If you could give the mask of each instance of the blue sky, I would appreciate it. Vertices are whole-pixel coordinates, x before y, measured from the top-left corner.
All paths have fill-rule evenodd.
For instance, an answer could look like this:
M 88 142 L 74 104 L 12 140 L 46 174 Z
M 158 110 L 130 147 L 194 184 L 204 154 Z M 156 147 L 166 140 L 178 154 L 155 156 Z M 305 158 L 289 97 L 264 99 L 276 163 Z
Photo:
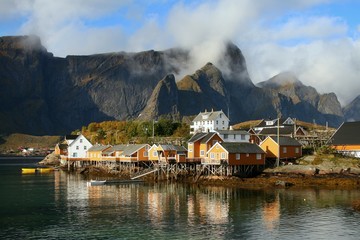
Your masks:
M 107 52 L 128 51 L 161 50 L 173 47 L 184 47 L 192 50 L 193 62 L 184 72 L 189 74 L 211 61 L 215 63 L 221 54 L 224 41 L 231 40 L 240 48 L 245 56 L 250 76 L 254 83 L 266 80 L 283 71 L 292 71 L 304 84 L 313 86 L 322 93 L 335 92 L 343 104 L 347 103 L 359 94 L 360 84 L 360 16 L 359 18 L 360 0 L 210 0 L 184 1 L 162 0 L 147 1 L 117 0 L 64 0 L 60 1 L 38 0 L 0 0 L 0 36 L 34 34 L 40 36 L 44 46 L 56 56 L 76 55 L 84 55 Z

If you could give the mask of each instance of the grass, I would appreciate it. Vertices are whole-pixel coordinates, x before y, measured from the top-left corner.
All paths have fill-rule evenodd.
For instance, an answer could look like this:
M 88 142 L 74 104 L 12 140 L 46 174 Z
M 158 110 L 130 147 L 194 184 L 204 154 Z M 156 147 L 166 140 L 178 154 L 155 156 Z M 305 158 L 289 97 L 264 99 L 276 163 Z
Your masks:
M 61 137 L 59 136 L 35 136 L 24 134 L 15 133 L 8 136 L 5 136 L 1 137 L 0 146 L 0 151 L 12 150 L 16 150 L 21 147 L 45 148 L 52 148 L 60 141 Z

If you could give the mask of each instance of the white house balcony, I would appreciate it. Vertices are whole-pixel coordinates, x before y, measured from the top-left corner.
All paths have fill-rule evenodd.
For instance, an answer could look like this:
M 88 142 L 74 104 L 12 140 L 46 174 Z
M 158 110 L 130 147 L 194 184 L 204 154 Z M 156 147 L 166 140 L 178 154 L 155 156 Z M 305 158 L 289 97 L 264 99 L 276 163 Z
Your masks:
M 227 163 L 229 161 L 226 159 L 220 159 L 222 160 L 215 159 L 211 159 L 205 158 L 207 159 L 202 159 L 201 162 L 201 164 L 206 165 L 223 165 Z

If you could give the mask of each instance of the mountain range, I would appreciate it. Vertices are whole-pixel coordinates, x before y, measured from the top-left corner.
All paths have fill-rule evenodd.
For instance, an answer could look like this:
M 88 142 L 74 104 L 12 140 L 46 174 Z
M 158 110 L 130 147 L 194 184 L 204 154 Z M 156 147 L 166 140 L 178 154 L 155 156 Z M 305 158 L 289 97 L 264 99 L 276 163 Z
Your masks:
M 183 73 L 191 63 L 190 51 L 177 48 L 160 51 L 153 50 L 133 53 L 121 52 L 81 56 L 55 57 L 43 47 L 39 38 L 35 36 L 9 36 L 0 38 L 0 120 L 0 133 L 4 134 L 17 132 L 37 135 L 52 134 L 65 134 L 90 123 L 108 120 L 156 119 L 162 116 L 180 120 L 186 116 L 193 116 L 204 110 L 222 110 L 229 115 L 232 124 L 251 119 L 274 118 L 279 116 L 296 118 L 300 120 L 325 124 L 336 127 L 346 120 L 359 120 L 360 96 L 343 109 L 334 93 L 319 94 L 315 88 L 303 84 L 292 74 L 287 72 L 281 73 L 268 80 L 255 85 L 251 80 L 247 71 L 246 62 L 241 50 L 231 42 L 226 43 L 221 58 L 215 63 L 208 62 L 194 72 Z

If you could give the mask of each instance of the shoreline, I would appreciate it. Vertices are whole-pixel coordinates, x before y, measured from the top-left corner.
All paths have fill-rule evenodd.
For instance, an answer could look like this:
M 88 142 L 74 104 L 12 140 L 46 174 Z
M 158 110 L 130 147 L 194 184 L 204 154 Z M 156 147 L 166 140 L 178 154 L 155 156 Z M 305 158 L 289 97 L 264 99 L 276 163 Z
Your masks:
M 154 175 L 147 176 L 142 178 L 145 182 L 153 183 L 172 182 L 186 183 L 207 186 L 232 187 L 248 189 L 254 189 L 299 188 L 345 189 L 360 189 L 360 175 L 356 174 L 340 173 L 333 173 L 309 175 L 294 173 L 261 173 L 260 175 L 253 177 L 221 176 L 202 176 L 195 182 L 193 176 L 180 175 L 176 178 L 171 176 L 168 180 L 164 175 L 159 178 Z M 82 174 L 88 179 L 114 179 L 129 180 L 131 175 L 127 172 L 121 172 L 107 171 L 105 168 L 93 167 L 81 169 L 73 172 L 76 174 Z

